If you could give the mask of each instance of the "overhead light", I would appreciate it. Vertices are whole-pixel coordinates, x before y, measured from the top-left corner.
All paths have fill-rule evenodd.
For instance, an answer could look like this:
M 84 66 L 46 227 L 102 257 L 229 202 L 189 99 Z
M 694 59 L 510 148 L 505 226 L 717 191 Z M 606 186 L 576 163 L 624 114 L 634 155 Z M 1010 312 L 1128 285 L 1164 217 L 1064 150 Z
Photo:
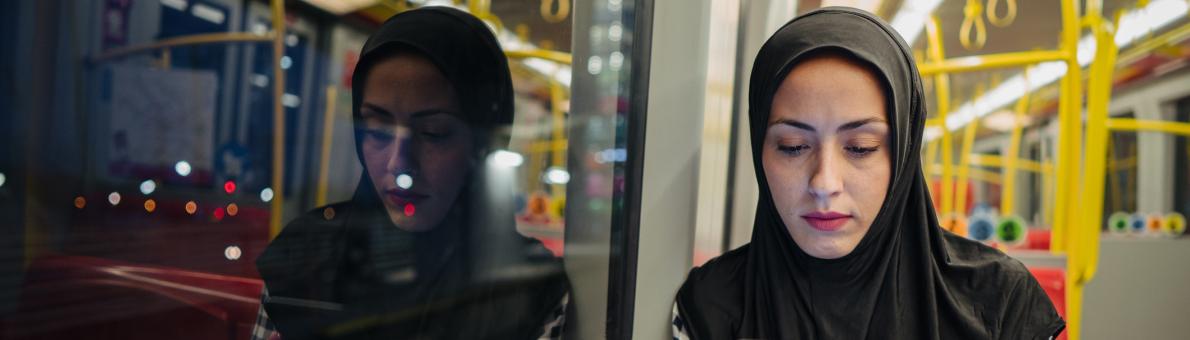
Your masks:
M 503 150 L 498 150 L 493 153 L 492 160 L 494 164 L 503 167 L 515 167 L 520 166 L 523 162 L 523 156 L 519 153 Z
M 187 0 L 160 0 L 160 3 L 164 6 L 172 8 L 179 11 L 184 11 L 188 5 Z
M 941 4 L 942 0 L 907 0 L 902 6 L 900 10 L 895 14 L 891 23 L 893 27 L 904 39 L 911 47 L 915 40 L 919 37 L 930 14 Z
M 195 3 L 191 9 L 191 13 L 196 17 L 203 19 L 218 25 L 223 24 L 225 19 L 225 13 L 213 7 L 200 3 Z
M 306 2 L 319 8 L 336 15 L 343 15 L 378 3 L 378 0 L 303 0 Z
M 543 181 L 548 184 L 565 184 L 569 182 L 570 178 L 569 172 L 562 168 L 556 167 L 550 167 L 545 173 L 543 177 Z
M 989 129 L 996 131 L 1003 132 L 1012 130 L 1014 126 L 1018 123 L 1016 120 L 1016 115 L 1014 112 L 1007 110 L 1001 110 L 985 116 L 980 124 Z M 1023 125 L 1026 122 L 1019 122 Z

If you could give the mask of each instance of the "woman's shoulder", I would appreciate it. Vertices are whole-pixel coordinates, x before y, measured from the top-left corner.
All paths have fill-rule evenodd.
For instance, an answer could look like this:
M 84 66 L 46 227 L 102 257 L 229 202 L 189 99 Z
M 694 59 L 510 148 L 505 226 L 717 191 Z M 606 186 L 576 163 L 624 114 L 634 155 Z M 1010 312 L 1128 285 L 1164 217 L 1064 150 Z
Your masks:
M 949 232 L 945 232 L 945 237 L 947 248 L 947 262 L 954 267 L 978 269 L 985 275 L 992 274 L 1002 279 L 1001 282 L 1013 283 L 1019 280 L 1032 277 L 1027 268 L 1023 263 L 1000 250 L 980 242 L 969 239 Z
M 749 246 L 745 245 L 714 258 L 703 265 L 691 269 L 680 289 L 676 300 L 680 311 L 684 312 L 688 308 L 696 308 L 702 310 L 717 310 L 728 312 L 740 308 L 737 304 L 742 301 L 743 285 L 745 279 L 744 270 L 747 261 Z
M 691 269 L 683 285 L 683 289 L 706 290 L 713 290 L 741 282 L 743 278 L 742 274 L 747 260 L 749 245 L 745 245 L 713 258 L 704 264 Z

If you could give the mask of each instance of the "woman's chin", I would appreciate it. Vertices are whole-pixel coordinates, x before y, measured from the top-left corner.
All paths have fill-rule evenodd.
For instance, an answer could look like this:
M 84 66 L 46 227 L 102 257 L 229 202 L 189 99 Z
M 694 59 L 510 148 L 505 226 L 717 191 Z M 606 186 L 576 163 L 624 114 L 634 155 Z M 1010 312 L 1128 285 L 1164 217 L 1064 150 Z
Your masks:
M 427 225 L 415 217 L 406 216 L 403 212 L 397 212 L 389 210 L 388 213 L 390 220 L 393 224 L 393 225 L 402 230 L 412 232 L 428 231 L 434 227 L 431 225 Z
M 795 239 L 795 243 L 807 254 L 813 257 L 821 259 L 835 259 L 843 257 L 851 253 L 855 248 L 858 245 L 845 239 L 842 234 L 835 236 L 811 236 L 805 243 L 799 242 Z

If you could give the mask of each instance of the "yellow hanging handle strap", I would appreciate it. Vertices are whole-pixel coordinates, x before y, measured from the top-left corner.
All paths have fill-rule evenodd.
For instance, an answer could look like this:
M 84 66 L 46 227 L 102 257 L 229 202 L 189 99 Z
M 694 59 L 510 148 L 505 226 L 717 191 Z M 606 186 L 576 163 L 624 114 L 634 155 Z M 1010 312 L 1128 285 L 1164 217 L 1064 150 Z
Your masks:
M 968 0 L 964 8 L 964 19 L 960 28 L 960 43 L 966 49 L 972 51 L 982 49 L 986 43 L 987 36 L 986 27 L 982 17 L 983 9 L 983 5 L 977 0 Z M 971 39 L 974 32 L 974 40 Z
M 1004 0 L 1006 8 L 1006 12 L 1004 16 L 1000 17 L 996 15 L 998 5 L 1001 0 L 988 0 L 988 4 L 986 10 L 986 14 L 989 22 L 996 27 L 1006 27 L 1010 25 L 1015 21 L 1017 14 L 1017 0 Z
M 550 23 L 559 23 L 564 21 L 568 17 L 570 10 L 570 0 L 542 0 L 540 8 L 540 13 L 543 20 Z M 553 11 L 554 4 L 557 4 L 557 10 Z

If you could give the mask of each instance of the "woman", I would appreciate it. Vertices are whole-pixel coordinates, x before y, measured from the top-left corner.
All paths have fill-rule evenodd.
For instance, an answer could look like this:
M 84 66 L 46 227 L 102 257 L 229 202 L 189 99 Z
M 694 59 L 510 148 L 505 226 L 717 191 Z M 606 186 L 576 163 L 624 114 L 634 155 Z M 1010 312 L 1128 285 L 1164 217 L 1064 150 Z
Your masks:
M 760 193 L 751 243 L 692 270 L 679 292 L 675 303 L 675 338 L 706 339 L 1045 339 L 1058 335 L 1065 325 L 1042 290 L 1022 264 L 994 249 L 941 230 L 933 210 L 919 156 L 926 113 L 920 77 L 906 43 L 885 23 L 867 12 L 843 8 L 823 8 L 796 18 L 777 31 L 761 48 L 752 71 L 749 98 L 753 157 Z
M 461 11 L 443 7 L 430 7 L 404 12 L 389 19 L 366 41 L 351 82 L 356 149 L 365 171 L 351 201 L 314 210 L 290 223 L 257 260 L 258 268 L 267 288 L 254 337 L 269 338 L 274 329 L 286 339 L 328 338 L 439 339 L 529 339 L 558 336 L 566 307 L 568 284 L 560 263 L 537 241 L 525 238 L 515 232 L 510 204 L 490 197 L 511 197 L 511 192 L 493 192 L 508 179 L 485 180 L 486 156 L 508 142 L 496 129 L 512 124 L 513 92 L 507 61 L 494 35 L 483 22 Z

